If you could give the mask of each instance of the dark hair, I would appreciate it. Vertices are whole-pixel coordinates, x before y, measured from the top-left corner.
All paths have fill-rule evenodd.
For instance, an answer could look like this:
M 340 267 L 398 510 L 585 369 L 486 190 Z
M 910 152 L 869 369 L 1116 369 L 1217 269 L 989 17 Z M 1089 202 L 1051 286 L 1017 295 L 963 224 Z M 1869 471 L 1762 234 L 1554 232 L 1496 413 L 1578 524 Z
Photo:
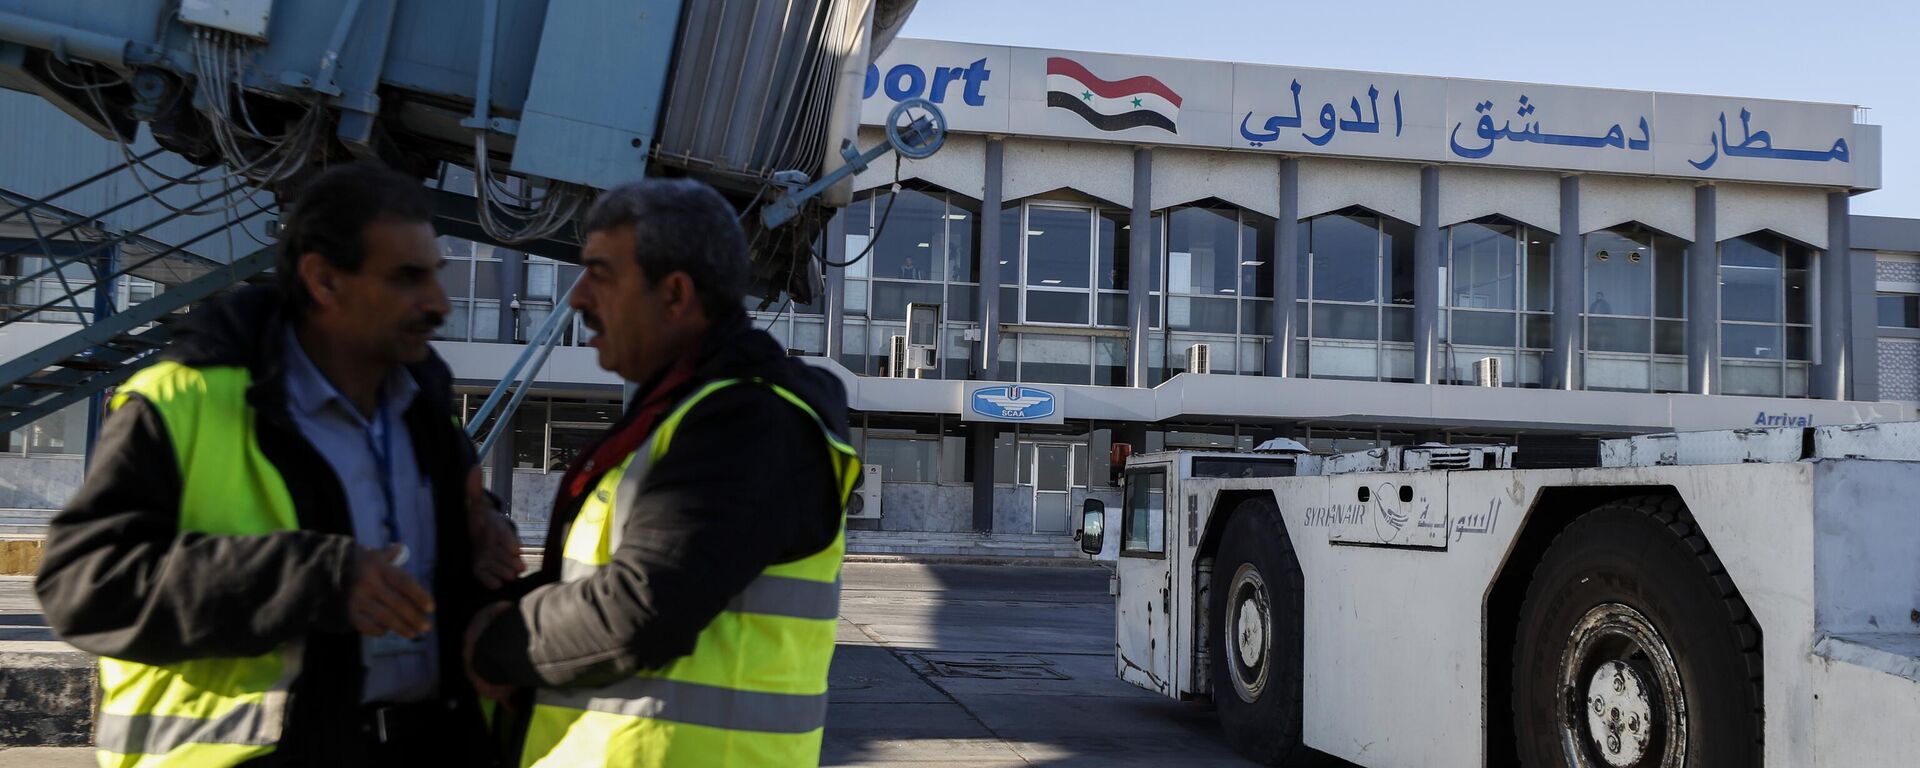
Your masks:
M 281 248 L 278 260 L 279 283 L 291 317 L 303 317 L 312 305 L 312 298 L 297 269 L 302 254 L 316 252 L 338 269 L 356 274 L 365 261 L 364 229 L 376 221 L 431 222 L 431 198 L 421 182 L 380 165 L 361 161 L 329 167 L 306 182 L 292 203 L 279 241 Z
M 627 226 L 633 227 L 636 260 L 649 280 L 657 280 L 678 270 L 691 278 L 696 293 L 710 321 L 741 311 L 749 278 L 747 244 L 734 207 L 712 187 L 698 180 L 653 178 L 620 186 L 603 193 L 589 210 L 585 223 L 586 232 L 601 232 Z

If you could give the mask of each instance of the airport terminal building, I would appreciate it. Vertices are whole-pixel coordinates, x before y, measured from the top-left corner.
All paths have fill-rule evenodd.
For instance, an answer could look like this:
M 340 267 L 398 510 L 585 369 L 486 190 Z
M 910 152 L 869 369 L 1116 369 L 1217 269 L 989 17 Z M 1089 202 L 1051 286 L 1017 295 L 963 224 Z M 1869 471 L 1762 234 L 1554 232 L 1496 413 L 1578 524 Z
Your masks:
M 1515 442 L 1544 437 L 1911 419 L 1920 400 L 1920 221 L 1850 216 L 1849 196 L 1880 187 L 1880 131 L 1846 106 L 1003 47 L 901 39 L 867 73 L 864 147 L 882 141 L 880 127 L 896 102 L 923 97 L 940 107 L 951 132 L 939 153 L 919 161 L 884 159 L 855 179 L 855 203 L 832 221 L 822 244 L 826 291 L 810 304 L 752 298 L 752 316 L 794 352 L 841 375 L 855 411 L 853 440 L 869 466 L 857 528 L 1066 537 L 1085 497 L 1116 500 L 1108 471 L 1115 447 L 1243 449 L 1280 435 L 1325 452 L 1431 440 Z M 474 409 L 576 273 L 571 265 L 451 239 L 444 282 L 458 307 L 439 344 Z M 541 521 L 562 468 L 619 410 L 620 383 L 597 368 L 577 326 L 515 418 L 514 442 L 488 459 L 495 488 L 510 484 L 516 516 Z M 10 445 L 19 460 L 62 452 L 26 429 Z M 71 411 L 33 427 L 72 445 Z

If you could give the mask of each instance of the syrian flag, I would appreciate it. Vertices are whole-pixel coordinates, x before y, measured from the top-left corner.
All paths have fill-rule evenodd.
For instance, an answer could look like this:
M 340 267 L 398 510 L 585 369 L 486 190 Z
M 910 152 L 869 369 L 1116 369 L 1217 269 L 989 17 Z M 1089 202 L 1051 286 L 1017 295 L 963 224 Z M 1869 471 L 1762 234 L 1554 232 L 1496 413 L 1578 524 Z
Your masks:
M 1113 81 L 1105 80 L 1094 75 L 1080 63 L 1066 57 L 1050 57 L 1047 61 L 1048 106 L 1069 110 L 1079 115 L 1094 127 L 1103 131 L 1117 131 L 1151 125 L 1175 134 L 1181 97 L 1158 79 L 1144 75 Z

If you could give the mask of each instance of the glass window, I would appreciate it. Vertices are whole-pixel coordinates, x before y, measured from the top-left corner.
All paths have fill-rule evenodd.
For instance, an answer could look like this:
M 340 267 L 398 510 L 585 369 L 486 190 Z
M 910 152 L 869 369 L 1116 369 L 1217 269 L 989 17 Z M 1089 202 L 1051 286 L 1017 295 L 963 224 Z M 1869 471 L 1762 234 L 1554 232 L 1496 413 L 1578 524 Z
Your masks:
M 436 332 L 436 338 L 457 341 L 466 341 L 469 337 L 469 301 L 460 299 L 452 299 L 450 303 L 450 309 L 441 326 Z
M 1273 293 L 1275 250 L 1271 243 L 1274 232 L 1272 220 L 1242 212 L 1242 221 L 1239 229 L 1241 242 L 1240 255 L 1240 296 L 1245 297 L 1271 298 Z
M 1000 230 L 998 263 L 1000 285 L 1020 285 L 1020 267 L 1022 263 L 1020 256 L 1026 240 L 1023 227 L 1023 206 L 1017 202 L 1003 207 L 1000 217 Z
M 1753 322 L 1780 322 L 1783 318 L 1783 293 L 1781 289 L 1784 265 L 1781 253 L 1760 237 L 1746 236 L 1721 243 L 1722 269 L 1721 315 L 1723 320 Z
M 1783 354 L 1781 327 L 1768 325 L 1729 324 L 1722 328 L 1722 356 L 1736 358 L 1781 359 Z
M 1037 206 L 1029 208 L 1026 236 L 1026 285 L 1034 288 L 1089 289 L 1092 240 L 1091 215 L 1088 211 Z
M 1722 296 L 1720 336 L 1722 358 L 1722 392 L 1733 394 L 1804 397 L 1809 367 L 1802 362 L 1813 360 L 1811 317 L 1814 257 L 1812 249 L 1762 231 L 1720 243 Z
M 1086 293 L 1074 292 L 1032 290 L 1027 293 L 1025 317 L 1026 321 L 1032 323 L 1086 324 L 1088 320 L 1089 297 Z
M 1376 302 L 1379 297 L 1379 236 L 1374 218 L 1349 215 L 1329 215 L 1311 221 L 1302 231 L 1310 230 L 1311 244 L 1310 248 L 1311 292 L 1301 294 L 1317 300 L 1360 302 Z
M 1127 344 L 1126 339 L 1104 338 L 1094 338 L 1094 384 L 1108 386 L 1124 386 L 1128 384 L 1126 372 Z
M 1102 290 L 1126 291 L 1130 285 L 1130 239 L 1129 212 L 1104 208 L 1099 215 L 1098 260 L 1096 267 L 1097 286 Z
M 1415 245 L 1417 226 L 1388 218 L 1380 218 L 1382 238 L 1382 251 L 1385 255 L 1387 266 L 1384 289 L 1388 304 L 1412 306 L 1415 300 Z
M 1654 237 L 1655 253 L 1655 316 L 1666 318 L 1685 318 L 1685 295 L 1686 289 L 1685 266 L 1687 255 L 1687 241 L 1662 235 Z
M 1611 315 L 1650 316 L 1652 309 L 1652 249 L 1649 236 L 1612 230 L 1587 235 L 1587 313 L 1591 315 Z
M 450 298 L 466 298 L 471 296 L 473 262 L 471 260 L 450 258 L 442 264 L 438 274 L 442 287 Z
M 1651 355 L 1685 355 L 1685 307 L 1687 243 L 1634 222 L 1589 234 L 1585 239 L 1586 305 L 1584 350 L 1597 354 L 1584 355 L 1585 389 L 1635 391 L 1675 391 L 1670 372 L 1683 361 L 1654 361 Z
M 947 289 L 944 313 L 947 320 L 971 322 L 977 320 L 977 308 L 979 287 L 970 285 L 950 285 Z
M 971 283 L 978 281 L 978 249 L 980 221 L 980 203 L 960 195 L 950 193 L 946 196 L 947 206 L 943 258 L 947 265 L 947 279 L 952 282 Z
M 1310 318 L 1313 338 L 1369 340 L 1378 340 L 1378 307 L 1315 303 Z
M 555 296 L 557 271 L 556 264 L 541 257 L 529 256 L 526 266 L 526 278 L 525 297 L 529 299 L 552 300 Z
M 943 194 L 932 194 L 909 188 L 898 192 L 876 195 L 873 201 L 875 216 L 876 241 L 870 258 L 874 261 L 871 273 L 872 277 L 905 280 L 940 280 L 948 245 L 945 234 L 947 208 Z
M 872 282 L 873 298 L 870 309 L 872 318 L 884 320 L 905 320 L 906 306 L 911 303 L 941 304 L 943 293 L 941 286 L 921 283 L 877 279 Z
M 1234 333 L 1236 329 L 1236 302 L 1231 299 L 1215 299 L 1180 296 L 1172 296 L 1167 298 L 1167 327 L 1172 330 L 1189 330 L 1207 332 Z
M 1506 312 L 1454 311 L 1451 317 L 1451 339 L 1453 343 L 1467 345 L 1512 347 L 1516 345 L 1515 315 Z
M 1168 216 L 1168 289 L 1169 293 L 1233 296 L 1238 294 L 1239 254 L 1239 229 L 1236 209 L 1189 206 L 1173 209 Z
M 500 340 L 500 301 L 474 300 L 472 307 L 472 320 L 471 339 L 477 342 L 494 342 Z
M 1526 277 L 1526 299 L 1525 308 L 1530 311 L 1552 311 L 1552 252 L 1555 238 L 1551 234 L 1529 229 L 1528 234 Z
M 883 478 L 885 482 L 934 482 L 937 476 L 936 455 L 940 442 L 928 439 L 907 439 L 884 437 L 871 433 L 867 438 L 863 459 L 865 463 L 883 466 Z
M 1091 344 L 1089 339 L 1081 337 L 1024 334 L 1019 336 L 1020 380 L 1024 382 L 1068 384 L 1090 384 L 1092 375 Z
M 1164 552 L 1165 500 L 1165 477 L 1162 471 L 1130 473 L 1127 477 L 1123 529 L 1123 553 L 1138 554 L 1156 554 Z
M 950 417 L 942 419 L 940 446 L 940 482 L 948 484 L 959 484 L 970 482 L 972 478 L 968 469 L 970 461 L 968 446 L 968 435 L 970 430 L 964 423 Z
M 1518 302 L 1518 283 L 1516 235 L 1517 227 L 1503 223 L 1463 223 L 1450 228 L 1451 244 L 1451 260 L 1448 272 L 1451 283 L 1451 306 L 1466 309 L 1516 309 Z
M 1920 295 L 1904 294 L 1879 294 L 1876 300 L 1878 316 L 1878 326 L 1898 328 L 1920 328 Z
M 1125 293 L 1102 293 L 1097 296 L 1095 322 L 1099 325 L 1125 327 L 1129 325 L 1130 320 L 1127 315 L 1128 297 Z
M 503 299 L 501 291 L 501 272 L 504 268 L 503 262 L 496 260 L 475 260 L 474 265 L 473 297 L 481 299 Z

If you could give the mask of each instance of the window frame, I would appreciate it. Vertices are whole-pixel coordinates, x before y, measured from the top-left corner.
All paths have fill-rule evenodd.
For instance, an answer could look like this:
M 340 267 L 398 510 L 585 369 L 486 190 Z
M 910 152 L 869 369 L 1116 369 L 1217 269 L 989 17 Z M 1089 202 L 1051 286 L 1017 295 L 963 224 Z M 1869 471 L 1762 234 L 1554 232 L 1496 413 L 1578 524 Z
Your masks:
M 1126 470 L 1122 490 L 1122 520 L 1119 556 L 1125 558 L 1164 560 L 1167 556 L 1167 517 L 1169 513 L 1167 506 L 1169 495 L 1167 480 L 1171 473 L 1163 465 Z M 1129 536 L 1134 529 L 1134 481 L 1136 477 L 1150 477 L 1157 476 L 1160 481 L 1162 528 L 1157 550 L 1153 548 L 1151 519 L 1146 520 L 1148 531 L 1143 537 L 1143 548 L 1131 548 Z

